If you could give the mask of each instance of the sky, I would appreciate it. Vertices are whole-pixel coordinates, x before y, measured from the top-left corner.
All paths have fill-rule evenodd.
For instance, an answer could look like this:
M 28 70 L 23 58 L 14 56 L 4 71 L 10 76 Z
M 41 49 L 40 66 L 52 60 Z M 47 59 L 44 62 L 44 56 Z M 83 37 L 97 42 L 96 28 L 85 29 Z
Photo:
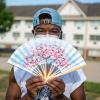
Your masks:
M 66 0 L 5 0 L 7 5 L 37 5 L 50 4 L 62 4 L 68 1 Z M 100 3 L 100 0 L 77 0 L 83 3 Z

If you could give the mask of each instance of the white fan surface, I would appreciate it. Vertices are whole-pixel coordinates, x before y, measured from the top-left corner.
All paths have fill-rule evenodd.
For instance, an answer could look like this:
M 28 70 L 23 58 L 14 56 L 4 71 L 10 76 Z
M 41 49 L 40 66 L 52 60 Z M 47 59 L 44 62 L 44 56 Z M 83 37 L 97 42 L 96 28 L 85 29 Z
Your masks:
M 47 38 L 44 37 L 40 38 L 36 38 L 25 43 L 21 46 L 13 53 L 8 61 L 8 63 L 9 63 L 28 72 L 34 75 L 39 75 L 47 79 L 60 76 L 76 70 L 77 70 L 86 65 L 86 64 L 84 60 L 80 54 L 74 47 L 63 40 L 58 39 L 54 38 Z

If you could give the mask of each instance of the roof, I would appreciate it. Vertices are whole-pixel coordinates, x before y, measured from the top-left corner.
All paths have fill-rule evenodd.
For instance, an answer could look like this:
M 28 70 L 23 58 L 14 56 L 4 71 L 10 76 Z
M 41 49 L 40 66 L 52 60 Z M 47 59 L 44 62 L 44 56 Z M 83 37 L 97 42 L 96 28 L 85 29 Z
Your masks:
M 8 6 L 8 9 L 12 12 L 13 12 L 15 16 L 26 17 L 27 16 L 28 17 L 32 17 L 36 11 L 42 8 L 47 7 L 53 8 L 57 10 L 57 9 L 61 7 L 60 3 L 59 5 L 40 5 L 34 6 L 30 5 L 29 7 L 29 5 L 23 6 Z M 78 1 L 75 0 L 74 2 L 75 2 L 86 15 L 90 17 L 100 16 L 100 3 L 90 3 L 92 4 L 86 3 L 82 3 Z
M 100 16 L 100 3 L 83 3 L 75 1 L 77 4 L 81 9 L 87 16 Z
M 29 5 L 31 6 L 8 6 L 8 9 L 12 12 L 13 12 L 15 16 L 26 17 L 24 16 L 31 17 L 32 17 L 36 11 L 40 9 L 46 7 L 44 8 L 50 7 L 48 8 L 53 8 L 57 10 L 61 5 L 41 5 L 35 6 Z

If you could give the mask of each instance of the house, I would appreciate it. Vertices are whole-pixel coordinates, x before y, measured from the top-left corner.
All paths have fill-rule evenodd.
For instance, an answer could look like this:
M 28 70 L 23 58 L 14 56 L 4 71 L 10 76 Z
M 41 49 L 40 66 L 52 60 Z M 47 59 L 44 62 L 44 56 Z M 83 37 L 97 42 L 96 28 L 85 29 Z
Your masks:
M 4 34 L 0 34 L 0 48 L 8 48 L 15 49 L 20 45 L 25 42 L 29 40 L 33 37 L 32 34 L 31 29 L 32 31 L 32 18 L 35 12 L 40 9 L 46 7 L 54 8 L 54 9 L 58 10 L 58 11 L 62 17 L 63 23 L 62 30 L 63 28 L 63 39 L 68 42 L 70 43 L 78 49 L 84 57 L 90 56 L 91 57 L 100 57 L 100 3 L 86 4 L 79 2 L 75 0 L 67 0 L 69 1 L 62 5 L 46 5 L 28 6 L 8 6 L 8 9 L 14 13 L 15 17 L 15 21 L 10 31 Z

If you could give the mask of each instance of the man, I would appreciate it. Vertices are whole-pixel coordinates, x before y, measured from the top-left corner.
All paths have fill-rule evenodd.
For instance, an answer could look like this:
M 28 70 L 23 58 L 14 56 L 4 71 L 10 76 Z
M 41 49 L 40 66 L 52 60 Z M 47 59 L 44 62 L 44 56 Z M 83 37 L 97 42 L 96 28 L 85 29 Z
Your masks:
M 63 76 L 59 78 L 55 78 L 47 81 L 48 82 L 43 81 L 45 80 L 39 76 L 33 76 L 27 72 L 26 72 L 23 70 L 19 69 L 15 67 L 14 67 L 11 72 L 9 80 L 9 85 L 6 96 L 6 100 L 35 100 L 35 96 L 36 97 L 39 90 L 45 85 L 47 85 L 49 88 L 52 94 L 53 100 L 70 100 L 68 99 L 75 100 L 85 100 L 84 83 L 84 82 L 86 79 L 84 74 L 82 70 L 77 70 L 79 71 L 72 72 Z M 39 38 L 48 36 L 57 38 L 61 38 L 62 34 L 61 25 L 62 27 L 62 22 L 61 18 L 59 14 L 56 10 L 49 8 L 44 8 L 40 10 L 34 15 L 33 22 L 33 28 L 32 32 L 35 38 Z M 37 99 L 40 100 L 47 100 L 45 99 Z

